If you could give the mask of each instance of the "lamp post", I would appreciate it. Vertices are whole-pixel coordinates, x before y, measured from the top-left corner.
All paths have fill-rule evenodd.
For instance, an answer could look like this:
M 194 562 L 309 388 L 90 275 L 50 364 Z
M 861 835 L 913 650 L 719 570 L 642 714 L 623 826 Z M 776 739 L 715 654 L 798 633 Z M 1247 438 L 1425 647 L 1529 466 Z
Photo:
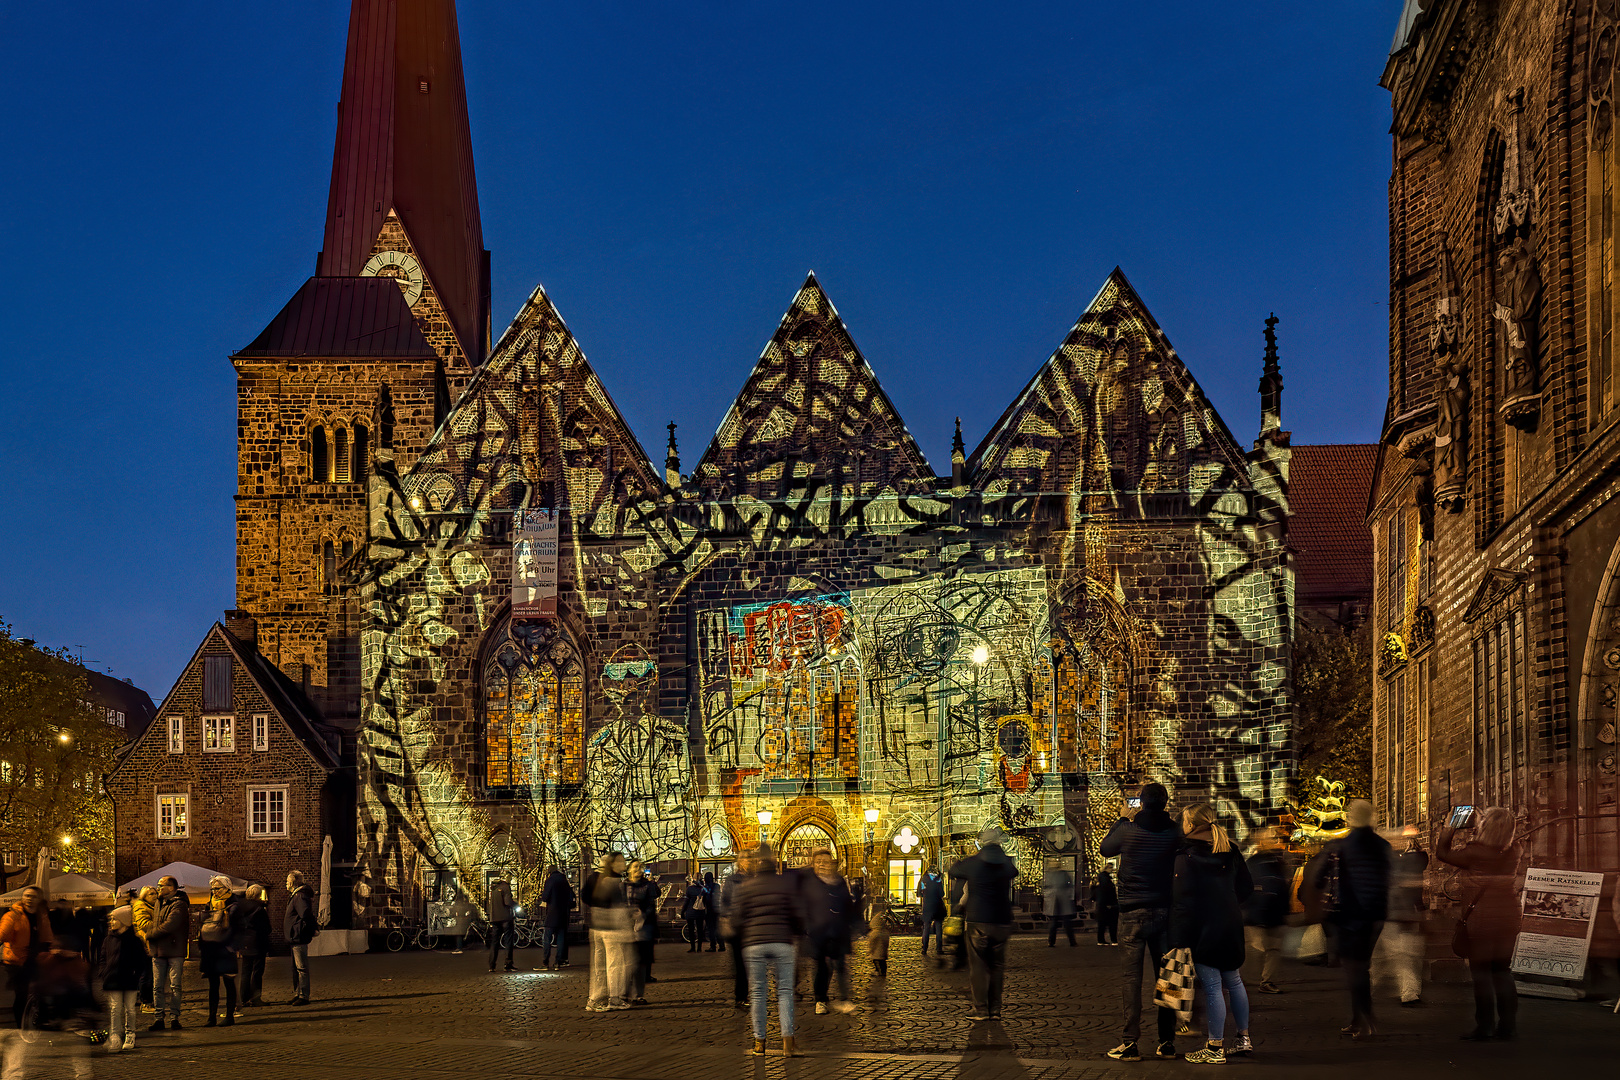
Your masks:
M 761 843 L 768 843 L 768 834 L 767 830 L 772 821 L 773 815 L 771 811 L 767 809 L 762 809 L 757 812 L 756 816 L 760 827 L 760 839 Z
M 866 846 L 866 874 L 868 881 L 875 885 L 873 858 L 874 828 L 880 817 L 880 809 L 876 807 L 869 807 L 864 810 L 864 816 L 866 824 L 865 834 Z M 874 895 L 872 889 L 868 888 L 868 896 Z

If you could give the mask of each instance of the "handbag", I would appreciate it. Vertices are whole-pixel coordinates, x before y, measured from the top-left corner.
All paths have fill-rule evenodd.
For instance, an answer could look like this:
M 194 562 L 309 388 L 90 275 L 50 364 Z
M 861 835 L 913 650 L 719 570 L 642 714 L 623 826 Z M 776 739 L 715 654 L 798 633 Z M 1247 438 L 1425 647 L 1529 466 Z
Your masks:
M 964 919 L 958 915 L 949 915 L 942 922 L 942 932 L 945 937 L 958 938 L 963 935 L 965 928 Z
M 1478 904 L 1486 889 L 1482 887 L 1477 893 L 1454 928 L 1451 945 L 1454 954 L 1460 958 L 1469 959 L 1472 947 L 1470 932 L 1468 926 L 1468 921 Z
M 1182 1023 L 1189 1022 L 1192 1014 L 1196 977 L 1191 951 L 1187 948 L 1178 948 L 1169 951 L 1165 956 L 1155 986 L 1154 1002 L 1156 1006 L 1174 1010 Z

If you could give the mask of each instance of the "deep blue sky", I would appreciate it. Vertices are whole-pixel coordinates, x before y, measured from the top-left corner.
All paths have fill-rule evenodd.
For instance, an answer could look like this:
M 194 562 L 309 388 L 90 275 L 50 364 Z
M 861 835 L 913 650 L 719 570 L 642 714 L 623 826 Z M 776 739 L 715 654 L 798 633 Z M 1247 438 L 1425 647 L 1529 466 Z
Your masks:
M 1386 387 L 1388 102 L 1378 85 L 1399 0 L 1334 3 L 840 3 L 462 0 L 460 16 L 486 244 L 493 252 L 497 335 L 535 282 L 543 283 L 648 450 L 658 457 L 666 421 L 679 422 L 684 464 L 693 464 L 808 270 L 815 270 L 936 469 L 947 470 L 952 418 L 960 413 L 970 448 L 1066 332 L 1114 265 L 1121 265 L 1240 440 L 1257 428 L 1262 319 L 1279 313 L 1287 424 L 1298 443 L 1375 440 Z M 227 354 L 249 342 L 309 274 L 320 242 L 347 22 L 346 0 L 245 4 L 167 0 L 163 3 L 9 4 L 0 49 L 8 76 L 0 180 L 0 280 L 9 310 L 0 470 L 8 479 L 0 551 L 0 616 L 43 644 L 82 646 L 85 661 L 163 696 L 210 622 L 234 602 L 235 385 Z

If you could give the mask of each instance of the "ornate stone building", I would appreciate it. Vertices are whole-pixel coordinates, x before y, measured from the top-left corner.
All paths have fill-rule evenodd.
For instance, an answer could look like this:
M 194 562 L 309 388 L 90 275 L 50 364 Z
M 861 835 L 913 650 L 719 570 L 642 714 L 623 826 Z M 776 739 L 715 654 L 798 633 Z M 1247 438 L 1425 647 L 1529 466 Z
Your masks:
M 1620 431 L 1613 363 L 1617 149 L 1613 69 L 1620 14 L 1614 1 L 1436 0 L 1406 5 L 1382 82 L 1392 93 L 1390 393 L 1369 517 L 1376 550 L 1375 618 L 1380 640 L 1375 706 L 1375 787 L 1388 819 L 1433 826 L 1453 804 L 1503 805 L 1516 811 L 1536 866 L 1620 869 L 1616 798 L 1616 692 L 1620 682 Z
M 1117 270 L 972 454 L 958 436 L 949 475 L 935 474 L 815 277 L 806 280 L 696 465 L 683 473 L 673 427 L 662 464 L 644 452 L 546 294 L 537 288 L 492 348 L 484 345 L 489 293 L 450 0 L 355 0 L 321 269 L 252 344 L 234 356 L 240 385 L 239 610 L 256 621 L 258 648 L 343 731 L 343 763 L 356 769 L 354 908 L 368 922 L 419 911 L 423 897 L 450 881 L 478 896 L 487 873 L 511 875 L 527 893 L 548 863 L 575 868 L 612 846 L 678 872 L 767 838 L 794 859 L 821 842 L 897 893 L 993 821 L 1009 830 L 1025 870 L 1089 860 L 1123 790 L 1151 777 L 1172 785 L 1178 799 L 1209 798 L 1242 830 L 1276 817 L 1292 782 L 1290 663 L 1293 579 L 1286 545 L 1290 449 L 1272 327 L 1262 366 L 1260 435 L 1247 450 L 1232 435 L 1139 297 Z

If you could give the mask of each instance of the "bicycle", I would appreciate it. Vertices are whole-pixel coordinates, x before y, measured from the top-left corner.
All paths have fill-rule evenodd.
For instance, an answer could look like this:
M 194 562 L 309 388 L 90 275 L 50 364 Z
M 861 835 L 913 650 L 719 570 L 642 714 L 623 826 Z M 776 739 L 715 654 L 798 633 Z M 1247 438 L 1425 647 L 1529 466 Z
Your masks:
M 688 918 L 683 921 L 681 932 L 681 937 L 689 946 L 702 944 L 705 936 L 704 921 Z

